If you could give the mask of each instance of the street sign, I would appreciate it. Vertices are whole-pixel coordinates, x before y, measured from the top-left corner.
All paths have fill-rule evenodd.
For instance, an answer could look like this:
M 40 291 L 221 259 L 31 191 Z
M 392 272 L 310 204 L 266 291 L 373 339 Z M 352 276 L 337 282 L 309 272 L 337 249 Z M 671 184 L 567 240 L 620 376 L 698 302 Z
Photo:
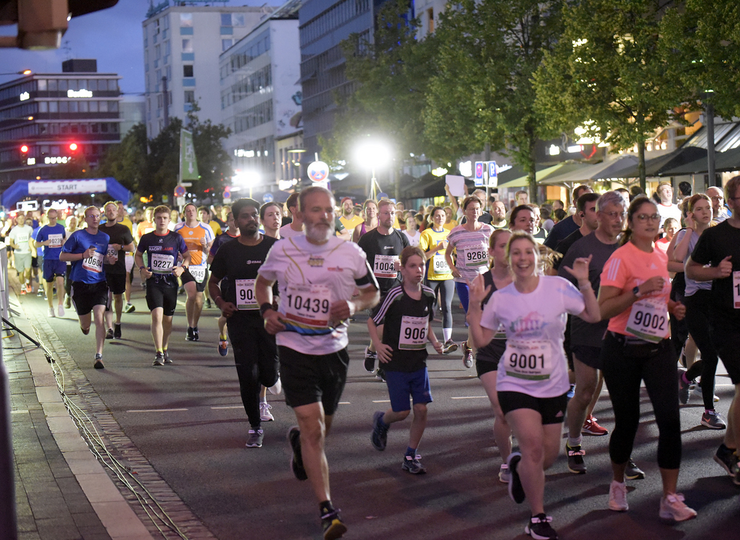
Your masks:
M 488 161 L 488 187 L 497 187 L 497 183 L 498 167 L 496 161 Z
M 310 179 L 314 182 L 322 182 L 328 179 L 329 172 L 329 168 L 327 164 L 321 161 L 315 161 L 308 165 L 307 172 Z
M 185 186 L 181 185 L 177 185 L 174 191 L 175 198 L 176 197 L 184 197 L 186 193 L 186 189 Z
M 484 185 L 484 162 L 477 161 L 475 164 L 475 169 L 474 171 L 475 175 L 474 180 L 475 178 L 475 186 L 480 187 Z
M 273 202 L 274 198 L 272 194 L 272 193 L 267 192 L 269 193 L 265 193 L 262 198 L 264 203 L 268 203 Z

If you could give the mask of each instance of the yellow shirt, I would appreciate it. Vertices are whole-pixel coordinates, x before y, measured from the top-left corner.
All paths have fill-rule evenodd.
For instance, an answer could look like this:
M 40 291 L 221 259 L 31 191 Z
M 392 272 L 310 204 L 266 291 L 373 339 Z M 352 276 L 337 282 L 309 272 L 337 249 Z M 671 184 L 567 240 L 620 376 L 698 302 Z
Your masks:
M 220 224 L 219 226 L 218 222 L 212 220 L 212 221 L 209 222 L 209 225 L 214 233 L 215 236 L 219 236 L 222 234 L 222 230 Z
M 451 230 L 458 225 L 458 222 L 454 220 L 453 220 L 448 223 L 445 223 L 442 227 L 448 231 L 450 231 Z
M 445 260 L 445 250 L 441 249 L 432 255 L 428 254 L 429 262 L 427 276 L 429 280 L 435 281 L 448 280 L 453 278 L 451 271 Z M 425 253 L 446 239 L 450 231 L 443 228 L 443 231 L 436 231 L 431 227 L 424 230 L 421 234 L 419 246 Z
M 339 219 L 346 229 L 353 232 L 355 228 L 363 223 L 363 219 L 361 216 L 353 215 L 350 219 L 346 219 L 343 214 Z

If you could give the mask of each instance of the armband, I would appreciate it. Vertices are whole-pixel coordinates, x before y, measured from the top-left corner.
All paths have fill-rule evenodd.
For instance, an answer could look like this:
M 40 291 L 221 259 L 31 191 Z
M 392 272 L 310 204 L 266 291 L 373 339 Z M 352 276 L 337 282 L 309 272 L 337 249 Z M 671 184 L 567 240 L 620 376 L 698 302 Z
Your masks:
M 272 310 L 274 309 L 273 304 L 266 302 L 260 305 L 260 315 L 264 317 L 265 312 L 268 310 Z

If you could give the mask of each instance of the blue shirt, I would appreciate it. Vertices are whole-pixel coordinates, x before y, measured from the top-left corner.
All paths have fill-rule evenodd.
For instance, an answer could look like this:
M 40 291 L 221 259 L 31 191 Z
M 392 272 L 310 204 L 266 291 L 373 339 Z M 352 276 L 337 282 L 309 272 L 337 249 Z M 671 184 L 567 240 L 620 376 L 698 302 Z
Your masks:
M 106 281 L 103 265 L 110 237 L 99 230 L 97 234 L 93 235 L 85 229 L 74 232 L 67 240 L 61 250 L 66 253 L 83 253 L 91 247 L 95 246 L 95 253 L 92 257 L 72 262 L 71 280 L 91 284 Z
M 43 246 L 43 255 L 46 260 L 59 260 L 59 254 L 61 253 L 65 235 L 66 235 L 66 230 L 61 224 L 57 223 L 54 227 L 47 225 L 39 229 L 34 239 L 39 243 L 50 239 L 53 241 L 47 246 Z

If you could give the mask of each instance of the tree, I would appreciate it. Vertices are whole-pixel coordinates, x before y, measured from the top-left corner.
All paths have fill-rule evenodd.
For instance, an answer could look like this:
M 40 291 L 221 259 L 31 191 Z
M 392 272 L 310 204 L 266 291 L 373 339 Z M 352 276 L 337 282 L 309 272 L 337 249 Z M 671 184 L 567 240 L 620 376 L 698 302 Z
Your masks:
M 535 142 L 551 135 L 534 106 L 535 92 L 532 82 L 532 75 L 541 63 L 544 52 L 553 48 L 561 32 L 561 0 L 463 0 L 449 6 L 440 16 L 440 22 L 434 36 L 439 51 L 436 62 L 437 72 L 430 81 L 424 114 L 426 133 L 433 157 L 447 161 L 488 145 L 493 149 L 510 153 L 514 161 L 528 172 L 531 195 L 536 200 Z
M 587 135 L 601 140 L 617 150 L 626 150 L 638 146 L 640 186 L 645 190 L 645 143 L 659 129 L 674 121 L 683 122 L 683 113 L 696 105 L 686 101 L 687 95 L 676 79 L 670 64 L 687 60 L 665 54 L 671 48 L 661 33 L 661 22 L 667 3 L 659 0 L 583 0 L 567 6 L 564 11 L 564 30 L 562 38 L 552 53 L 546 53 L 543 64 L 534 77 L 537 90 L 536 106 L 552 130 L 568 131 L 580 125 L 586 129 Z
M 99 165 L 97 172 L 99 176 L 116 178 L 119 183 L 131 191 L 137 193 L 147 177 L 147 144 L 146 127 L 142 122 L 133 126 L 124 137 L 119 145 L 111 146 L 106 153 Z
M 223 146 L 223 142 L 231 133 L 231 129 L 219 124 L 214 125 L 209 119 L 204 122 L 199 121 L 197 114 L 200 109 L 196 101 L 187 116 L 187 129 L 193 133 L 193 143 L 197 160 L 200 177 L 197 187 L 204 192 L 210 189 L 222 190 L 224 179 L 231 178 L 234 174 L 231 157 Z M 178 149 L 179 147 L 179 129 L 178 131 Z

